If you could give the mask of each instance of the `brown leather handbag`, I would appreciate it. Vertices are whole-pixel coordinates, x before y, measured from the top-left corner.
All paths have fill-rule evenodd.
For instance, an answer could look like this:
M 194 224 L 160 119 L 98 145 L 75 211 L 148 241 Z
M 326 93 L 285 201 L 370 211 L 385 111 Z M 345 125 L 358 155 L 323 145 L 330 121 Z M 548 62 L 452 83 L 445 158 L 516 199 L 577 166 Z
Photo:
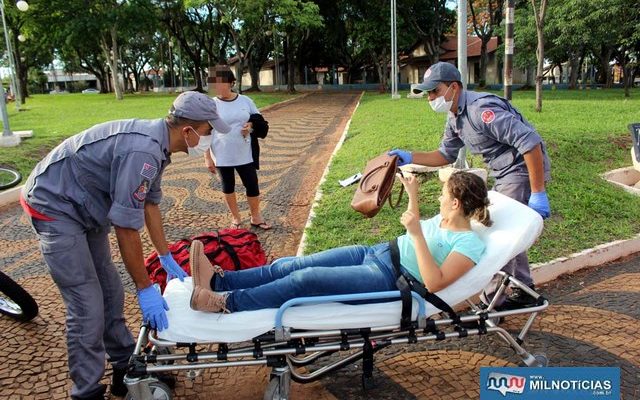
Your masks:
M 389 204 L 393 209 L 399 204 L 405 187 L 402 187 L 396 203 L 392 205 L 391 195 L 396 173 L 400 171 L 397 165 L 397 156 L 390 156 L 385 153 L 369 161 L 366 166 L 358 186 L 351 203 L 351 207 L 368 218 L 374 217 L 384 205 L 385 201 L 389 200 Z

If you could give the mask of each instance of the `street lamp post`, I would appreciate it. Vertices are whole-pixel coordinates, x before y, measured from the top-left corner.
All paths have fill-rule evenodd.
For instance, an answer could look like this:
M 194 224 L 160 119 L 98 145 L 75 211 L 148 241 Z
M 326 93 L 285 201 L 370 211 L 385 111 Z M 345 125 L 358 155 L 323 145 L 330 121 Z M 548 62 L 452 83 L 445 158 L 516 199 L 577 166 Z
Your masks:
M 457 20 L 458 42 L 458 68 L 460 72 L 464 90 L 467 88 L 468 79 L 467 56 L 467 0 L 458 0 Z M 460 149 L 456 160 L 454 164 L 454 167 L 462 169 L 469 167 L 466 160 L 466 146 Z
M 20 107 L 22 99 L 19 84 L 17 81 L 14 56 L 6 25 L 4 0 L 0 0 L 0 13 L 2 21 L 6 45 L 6 49 L 9 59 L 11 71 L 11 81 L 12 91 L 16 100 L 16 109 L 20 111 Z M 20 142 L 20 136 L 14 135 L 10 128 L 8 117 L 7 107 L 6 106 L 7 100 L 3 84 L 1 90 L 0 90 L 2 98 L 0 98 L 0 113 L 2 117 L 3 125 L 3 133 L 0 139 L 0 147 L 9 147 L 18 145 Z M 28 10 L 29 6 L 27 2 L 23 0 L 21 0 L 16 3 L 17 8 L 23 12 Z
M 172 53 L 173 45 L 173 41 L 170 39 L 168 43 L 169 49 L 169 79 L 170 87 L 173 88 L 175 87 L 174 82 L 174 76 L 173 55 L 173 51 Z
M 391 2 L 390 6 L 391 10 L 391 99 L 398 99 L 401 97 L 398 93 L 398 73 L 397 69 L 398 65 L 397 59 L 397 55 L 396 14 L 397 16 L 396 7 L 396 0 L 390 0 Z

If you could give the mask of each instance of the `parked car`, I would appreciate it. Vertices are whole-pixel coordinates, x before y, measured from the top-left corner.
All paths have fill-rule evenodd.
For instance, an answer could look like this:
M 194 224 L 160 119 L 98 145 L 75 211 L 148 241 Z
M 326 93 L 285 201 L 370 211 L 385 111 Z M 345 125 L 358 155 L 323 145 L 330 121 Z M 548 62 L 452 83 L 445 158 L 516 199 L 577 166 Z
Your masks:
M 99 90 L 92 88 L 88 88 L 84 90 L 82 90 L 83 95 L 84 94 L 99 94 L 100 92 Z

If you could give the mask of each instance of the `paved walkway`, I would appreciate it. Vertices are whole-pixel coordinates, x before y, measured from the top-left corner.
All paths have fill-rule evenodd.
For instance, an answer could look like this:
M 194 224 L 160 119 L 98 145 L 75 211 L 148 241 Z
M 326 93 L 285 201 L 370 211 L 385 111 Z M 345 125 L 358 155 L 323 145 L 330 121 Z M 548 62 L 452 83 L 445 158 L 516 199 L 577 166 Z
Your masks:
M 637 337 L 640 327 L 640 257 L 623 262 L 587 270 L 556 281 L 542 288 L 553 304 L 534 324 L 526 345 L 534 353 L 547 353 L 551 366 L 621 366 L 624 399 L 640 399 L 640 341 Z M 266 219 L 276 227 L 270 232 L 257 232 L 270 258 L 294 254 L 310 208 L 318 181 L 358 98 L 357 94 L 314 94 L 270 109 L 265 114 L 272 129 L 263 146 L 260 178 Z M 34 296 L 40 307 L 40 315 L 30 323 L 17 323 L 3 315 L 0 319 L 0 399 L 65 399 L 70 391 L 65 349 L 64 306 L 37 249 L 37 243 L 18 207 L 0 208 L 0 269 L 18 281 Z M 478 397 L 479 366 L 517 365 L 518 360 L 508 346 L 491 336 L 457 341 L 387 348 L 377 354 L 375 376 L 378 388 L 364 393 L 360 387 L 360 364 L 352 365 L 318 382 L 306 385 L 292 384 L 292 399 L 410 399 L 414 398 L 469 399 Z M 231 224 L 217 182 L 200 166 L 201 161 L 178 156 L 168 169 L 163 182 L 165 197 L 162 206 L 165 217 L 165 226 L 170 240 Z M 260 399 L 268 378 L 268 369 L 247 367 L 206 372 L 191 382 L 180 374 L 175 392 L 176 399 Z M 134 294 L 130 289 L 127 298 L 127 322 L 136 333 L 141 321 Z M 523 321 L 508 320 L 505 326 L 514 329 Z M 129 277 L 123 272 L 123 281 L 131 288 Z M 248 226 L 248 212 L 241 195 L 241 199 Z M 149 240 L 145 237 L 145 252 L 150 250 Z M 114 251 L 115 261 L 120 264 L 119 255 Z

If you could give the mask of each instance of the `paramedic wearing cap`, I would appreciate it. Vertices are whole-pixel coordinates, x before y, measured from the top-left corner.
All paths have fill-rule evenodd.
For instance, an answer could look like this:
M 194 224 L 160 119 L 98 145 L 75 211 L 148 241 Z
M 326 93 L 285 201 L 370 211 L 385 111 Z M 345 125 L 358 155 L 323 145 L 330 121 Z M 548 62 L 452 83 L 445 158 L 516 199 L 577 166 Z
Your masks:
M 122 381 L 127 363 L 134 347 L 134 340 L 126 326 L 123 312 L 124 288 L 112 259 L 108 235 L 113 224 L 124 264 L 136 286 L 139 304 L 145 321 L 158 330 L 167 329 L 166 304 L 158 291 L 152 286 L 144 265 L 142 245 L 139 230 L 145 226 L 166 270 L 169 275 L 182 279 L 185 275 L 168 251 L 159 205 L 162 195 L 160 186 L 161 178 L 173 152 L 186 152 L 199 157 L 209 148 L 212 125 L 219 131 L 228 131 L 228 126 L 218 118 L 214 101 L 207 96 L 196 92 L 185 92 L 175 99 L 167 118 L 152 120 L 120 120 L 99 124 L 65 140 L 36 165 L 22 191 L 21 202 L 37 234 L 44 259 L 65 303 L 69 370 L 73 385 L 71 395 L 72 399 L 102 399 L 106 387 L 100 383 L 105 369 L 105 352 L 113 366 L 114 372 L 111 393 L 123 397 L 127 390 Z
M 400 165 L 411 163 L 430 166 L 441 166 L 452 163 L 456 160 L 459 149 L 466 145 L 471 153 L 481 155 L 495 180 L 494 190 L 526 204 L 545 218 L 550 217 L 550 207 L 544 184 L 550 179 L 550 164 L 542 138 L 518 111 L 506 100 L 493 94 L 467 91 L 462 88 L 460 72 L 450 63 L 438 62 L 425 71 L 423 83 L 414 87 L 414 92 L 427 91 L 430 107 L 437 112 L 448 113 L 443 138 L 438 150 L 427 152 L 412 152 L 401 150 L 392 150 L 390 154 L 399 155 Z M 531 287 L 533 285 L 526 253 L 522 253 L 509 262 L 503 269 Z M 534 300 L 523 291 L 515 289 L 501 308 L 513 308 L 529 304 Z

